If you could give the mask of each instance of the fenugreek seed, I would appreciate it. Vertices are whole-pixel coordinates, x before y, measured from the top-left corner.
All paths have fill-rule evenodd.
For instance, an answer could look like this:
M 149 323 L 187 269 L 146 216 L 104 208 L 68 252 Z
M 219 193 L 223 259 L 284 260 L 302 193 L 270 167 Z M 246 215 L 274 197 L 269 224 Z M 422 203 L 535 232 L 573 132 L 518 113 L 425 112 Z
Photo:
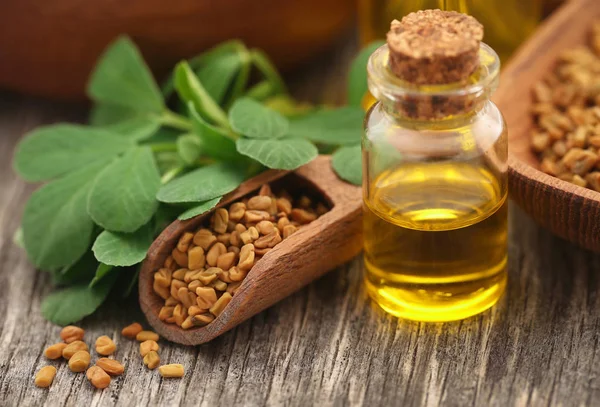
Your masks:
M 244 215 L 245 222 L 248 223 L 257 223 L 263 220 L 268 220 L 271 216 L 268 212 L 259 210 L 247 210 Z
M 203 247 L 197 246 L 188 251 L 188 268 L 191 270 L 195 270 L 200 269 L 205 267 L 205 253 Z
M 246 277 L 247 273 L 248 272 L 240 269 L 241 268 L 236 267 L 232 267 L 229 271 L 229 276 L 230 282 L 237 282 L 241 281 Z
M 194 236 L 193 241 L 196 246 L 200 246 L 206 252 L 210 247 L 216 240 L 216 236 L 208 229 L 200 229 Z
M 563 157 L 563 162 L 568 169 L 574 174 L 583 175 L 590 171 L 595 165 L 598 161 L 598 156 L 594 153 L 577 148 L 573 148 Z
M 154 292 L 162 298 L 165 299 L 169 298 L 170 294 L 169 288 L 162 285 L 156 280 L 154 280 L 153 283 L 153 288 Z
M 217 242 L 211 247 L 206 256 L 206 261 L 209 266 L 213 267 L 217 266 L 217 261 L 219 256 L 226 253 L 227 249 L 223 243 Z
M 296 226 L 289 224 L 291 225 L 286 225 L 283 229 L 283 238 L 286 239 L 298 230 Z
M 271 197 L 262 195 L 264 196 L 258 195 L 260 196 L 253 196 L 253 197 L 249 199 L 247 206 L 249 210 L 257 210 L 268 211 L 271 205 Z
M 214 231 L 221 234 L 227 232 L 227 226 L 229 219 L 229 215 L 227 210 L 223 208 L 217 208 L 213 216 L 213 227 Z
M 142 325 L 136 322 L 133 323 L 127 326 L 122 329 L 121 334 L 126 337 L 131 339 L 135 339 L 138 333 L 142 331 L 143 329 Z
M 185 268 L 180 268 L 178 269 L 172 273 L 172 279 L 183 281 L 185 276 L 185 275 L 189 269 Z
M 173 271 L 176 269 L 176 263 L 173 257 L 172 256 L 168 256 L 165 261 L 164 264 L 164 268 L 167 268 Z
M 309 197 L 302 195 L 298 200 L 298 206 L 302 208 L 307 209 L 311 207 L 312 203 L 311 199 Z
M 121 363 L 116 360 L 107 358 L 100 358 L 96 363 L 96 365 L 109 374 L 113 376 L 120 375 L 124 372 L 124 367 Z
M 278 211 L 276 199 L 272 197 L 271 200 L 271 204 L 268 210 L 268 211 L 272 216 L 276 215 Z
M 178 280 L 173 280 L 171 284 L 170 291 L 170 296 L 171 296 L 181 301 L 181 298 L 179 298 L 178 293 L 180 288 L 184 288 L 188 286 L 187 285 L 184 281 Z
M 177 325 L 181 326 L 181 325 L 188 315 L 187 312 L 187 308 L 181 304 L 178 304 L 175 308 L 173 314 L 174 321 Z
M 227 229 L 227 233 L 230 233 L 234 231 L 235 230 L 236 222 L 235 222 L 230 219 L 230 221 L 228 223 Z
M 251 226 L 244 232 L 240 234 L 240 238 L 245 246 L 245 244 L 247 244 L 251 243 L 257 239 L 259 238 L 259 233 L 255 226 Z
M 208 287 L 200 287 L 196 289 L 197 300 L 197 304 L 199 308 L 204 309 L 210 309 L 214 304 L 217 300 L 217 296 L 214 288 Z
M 234 230 L 235 231 L 231 232 L 230 239 L 230 243 L 232 246 L 233 247 L 239 247 L 242 245 L 242 241 L 240 237 L 240 235 L 238 231 Z
M 76 340 L 67 345 L 63 350 L 62 353 L 63 358 L 68 359 L 70 359 L 76 352 L 81 351 L 88 351 L 89 349 L 87 345 L 83 341 L 77 340 Z
M 203 285 L 200 280 L 194 280 L 190 282 L 187 287 L 191 292 L 195 292 L 196 288 L 203 286 Z
M 143 342 L 149 340 L 158 341 L 159 339 L 159 335 L 152 331 L 140 331 L 136 336 L 136 340 L 140 342 Z
M 244 225 L 240 223 L 239 223 L 235 225 L 235 231 L 239 233 L 237 234 L 240 234 L 246 231 L 247 229 L 248 228 Z
M 237 202 L 232 204 L 229 209 L 229 219 L 232 221 L 237 222 L 241 220 L 244 216 L 245 210 L 246 210 L 246 206 L 245 204 L 241 202 Z
M 226 246 L 230 245 L 230 240 L 231 234 L 229 233 L 224 233 L 217 236 L 217 240 L 222 243 Z
M 272 248 L 269 247 L 260 249 L 255 248 L 255 262 L 258 260 L 258 256 L 263 256 L 271 250 L 272 250 Z
M 184 373 L 184 369 L 183 365 L 179 364 L 171 364 L 167 365 L 164 365 L 159 367 L 159 372 L 162 377 L 167 378 L 176 378 L 183 377 Z
M 219 279 L 212 283 L 214 289 L 218 291 L 226 291 L 227 285 L 227 283 Z
M 270 185 L 268 184 L 263 184 L 260 189 L 259 191 L 259 195 L 262 196 L 270 196 L 272 195 L 272 191 Z
M 589 136 L 588 141 L 591 146 L 597 147 L 600 147 L 600 134 L 598 135 Z
M 277 244 L 281 242 L 282 238 L 281 239 L 280 233 L 278 229 L 274 229 L 272 232 L 267 235 L 261 237 L 254 242 L 255 249 L 256 248 L 262 249 L 267 247 L 272 248 Z
M 319 202 L 316 209 L 316 212 L 318 216 L 321 216 L 328 212 L 328 209 L 323 203 Z
M 210 268 L 200 273 L 199 280 L 201 282 L 205 285 L 207 285 L 211 283 L 217 279 L 218 278 L 218 274 L 221 270 L 220 268 L 214 267 L 210 267 Z
M 196 304 L 196 294 L 190 291 L 189 291 L 187 287 L 185 287 L 180 289 L 178 293 L 178 297 L 180 298 L 182 304 L 187 308 L 188 308 L 193 305 Z
M 532 148 L 537 152 L 542 152 L 547 149 L 550 145 L 550 138 L 548 134 L 546 133 L 542 132 L 540 133 L 536 133 L 536 134 L 532 136 Z
M 60 342 L 62 343 L 56 343 L 46 348 L 44 352 L 45 357 L 49 359 L 57 359 L 61 357 L 62 357 L 62 352 L 67 345 L 68 344 Z
M 95 346 L 96 352 L 101 355 L 110 355 L 116 351 L 116 345 L 110 337 L 104 335 L 96 339 Z
M 238 290 L 241 284 L 241 282 L 236 282 L 228 284 L 227 290 L 226 290 L 229 294 L 233 296 Z
M 543 172 L 547 173 L 551 175 L 557 176 L 560 172 L 557 167 L 557 163 L 553 160 L 549 158 L 544 158 L 541 163 L 540 166 Z
M 152 370 L 156 368 L 160 363 L 160 358 L 157 352 L 155 351 L 149 351 L 143 358 L 143 362 L 144 364 L 147 368 Z
M 218 274 L 219 281 L 220 280 L 224 282 L 229 283 L 231 282 L 231 280 L 229 275 L 229 271 L 223 270 Z
M 86 351 L 82 350 L 74 353 L 71 358 L 69 358 L 68 364 L 71 371 L 76 372 L 82 372 L 86 370 L 89 365 L 91 359 L 90 354 Z
M 567 151 L 567 146 L 565 142 L 561 140 L 557 140 L 554 144 L 552 148 L 555 153 L 558 157 L 561 157 L 565 155 Z
M 256 228 L 261 235 L 266 235 L 274 231 L 275 230 L 275 226 L 272 222 L 268 221 L 260 221 L 256 226 Z
M 181 252 L 176 248 L 172 250 L 172 255 L 175 261 L 179 267 L 187 267 L 188 263 L 188 256 L 186 252 Z
M 214 320 L 215 318 L 212 314 L 208 313 L 203 313 L 201 314 L 195 315 L 192 319 L 192 323 L 196 326 L 204 326 L 208 324 Z
M 575 174 L 572 179 L 571 182 L 576 185 L 583 187 L 586 187 L 587 185 L 587 181 L 580 176 Z
M 169 297 L 165 302 L 165 306 L 174 306 L 178 304 L 179 302 L 176 298 L 172 297 Z M 141 327 L 140 325 L 140 330 L 142 330 Z
M 600 192 L 600 172 L 594 171 L 596 172 L 591 172 L 586 175 L 585 178 L 591 188 L 596 191 Z
M 228 252 L 223 254 L 222 254 L 218 257 L 216 266 L 221 269 L 226 270 L 230 269 L 232 267 L 236 260 L 236 253 L 232 252 Z
M 172 272 L 170 269 L 164 268 L 160 268 L 154 275 L 154 281 L 158 284 L 164 287 L 169 287 L 171 280 L 172 276 Z
M 177 249 L 181 252 L 187 252 L 191 242 L 192 242 L 194 235 L 194 234 L 190 232 L 187 232 L 183 233 L 179 240 L 177 245 Z
M 316 218 L 316 214 L 307 211 L 303 209 L 294 208 L 296 209 L 293 209 L 290 215 L 291 219 L 302 224 L 306 224 L 311 222 L 315 220 Z
M 45 388 L 49 387 L 52 383 L 56 374 L 57 370 L 54 366 L 45 366 L 40 369 L 37 373 L 35 377 L 35 385 L 39 387 Z
M 189 270 L 185 273 L 184 277 L 184 281 L 186 284 L 190 282 L 195 279 L 196 275 L 200 273 L 200 271 L 198 270 Z
M 84 336 L 85 331 L 81 328 L 73 325 L 69 325 L 64 327 L 60 332 L 60 336 L 63 341 L 68 344 L 78 340 L 82 340 Z
M 280 232 L 283 232 L 284 227 L 290 224 L 289 218 L 283 217 L 279 219 L 277 223 L 277 227 Z
M 229 303 L 231 301 L 232 297 L 229 293 L 225 292 L 221 296 L 214 305 L 210 308 L 210 312 L 217 317 L 222 313 L 225 308 Z
M 205 312 L 205 309 L 201 309 L 199 306 L 195 305 L 194 305 L 188 308 L 188 316 L 194 316 L 202 313 Z
M 163 306 L 159 312 L 159 320 L 164 321 L 165 321 L 173 315 L 173 311 L 175 307 L 176 306 Z
M 254 259 L 255 255 L 254 250 L 254 245 L 250 244 L 246 244 L 241 248 L 240 253 L 240 258 L 237 267 L 243 271 L 247 271 L 251 269 L 254 263 Z
M 109 386 L 111 379 L 109 375 L 101 368 L 97 366 L 91 366 L 86 372 L 86 376 L 93 386 L 99 389 L 103 389 Z
M 153 351 L 157 351 L 159 350 L 159 346 L 157 342 L 153 340 L 147 340 L 145 341 L 140 343 L 140 353 L 142 357 L 146 355 L 148 352 Z
M 194 325 L 192 322 L 192 317 L 188 315 L 188 317 L 182 322 L 181 327 L 183 329 L 188 329 L 193 327 Z
M 240 248 L 235 246 L 231 246 L 228 248 L 228 252 L 231 252 L 237 254 L 235 255 L 239 255 L 240 252 Z

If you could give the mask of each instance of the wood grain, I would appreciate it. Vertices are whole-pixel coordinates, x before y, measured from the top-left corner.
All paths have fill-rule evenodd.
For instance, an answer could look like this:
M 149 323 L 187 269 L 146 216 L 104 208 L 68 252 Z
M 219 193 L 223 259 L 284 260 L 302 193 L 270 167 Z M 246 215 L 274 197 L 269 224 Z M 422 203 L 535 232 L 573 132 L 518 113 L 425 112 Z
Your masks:
M 204 406 L 227 405 L 262 406 L 439 406 L 598 406 L 600 398 L 600 257 L 551 235 L 512 205 L 510 214 L 509 283 L 505 297 L 490 311 L 465 321 L 445 324 L 416 324 L 390 317 L 370 303 L 362 285 L 362 261 L 360 257 L 330 273 L 211 342 L 194 348 L 160 341 L 162 361 L 186 365 L 186 376 L 180 380 L 162 380 L 157 372 L 149 372 L 143 367 L 137 344 L 119 336 L 120 329 L 134 320 L 144 321 L 135 297 L 127 303 L 113 299 L 93 316 L 82 321 L 88 343 L 105 334 L 113 337 L 118 347 L 115 357 L 125 363 L 126 371 L 103 391 L 93 390 L 83 375 L 70 372 L 64 362 L 50 362 L 40 356 L 44 348 L 57 340 L 61 329 L 43 320 L 40 314 L 40 300 L 51 291 L 49 276 L 35 270 L 11 240 L 26 199 L 32 189 L 16 178 L 11 169 L 11 155 L 19 135 L 39 124 L 81 117 L 81 108 L 0 94 L 0 406 Z M 329 101 L 339 87 L 339 59 L 309 68 L 305 80 L 296 87 L 314 98 L 327 88 Z M 32 384 L 36 370 L 49 363 L 58 367 L 58 374 L 51 389 L 38 389 Z
M 539 223 L 558 235 L 586 248 L 600 252 L 600 193 L 589 189 L 583 188 L 543 173 L 539 169 L 539 162 L 530 149 L 530 132 L 533 124 L 530 112 L 532 103 L 531 92 L 532 86 L 552 69 L 557 56 L 564 50 L 586 43 L 590 34 L 591 24 L 600 17 L 600 0 L 574 0 L 569 2 L 545 22 L 536 33 L 513 58 L 502 73 L 499 87 L 494 97 L 495 101 L 504 115 L 509 129 L 509 189 L 512 199 Z
M 165 301 L 153 291 L 154 274 L 163 264 L 185 231 L 195 232 L 212 216 L 213 210 L 185 221 L 175 221 L 164 230 L 153 243 L 143 264 L 139 280 L 139 303 L 149 323 L 157 333 L 169 340 L 186 345 L 198 345 L 213 339 L 293 293 L 332 269 L 349 261 L 362 251 L 362 197 L 361 188 L 347 183 L 339 179 L 332 169 L 330 156 L 320 156 L 292 173 L 274 170 L 264 172 L 242 184 L 239 188 L 223 198 L 215 208 L 225 207 L 258 190 L 265 183 L 278 183 L 292 194 L 305 190 L 312 194 L 319 201 L 328 203 L 331 209 L 326 213 L 277 245 L 258 262 L 254 265 L 225 309 L 215 320 L 206 326 L 185 330 L 173 324 L 167 324 L 159 319 L 159 312 Z

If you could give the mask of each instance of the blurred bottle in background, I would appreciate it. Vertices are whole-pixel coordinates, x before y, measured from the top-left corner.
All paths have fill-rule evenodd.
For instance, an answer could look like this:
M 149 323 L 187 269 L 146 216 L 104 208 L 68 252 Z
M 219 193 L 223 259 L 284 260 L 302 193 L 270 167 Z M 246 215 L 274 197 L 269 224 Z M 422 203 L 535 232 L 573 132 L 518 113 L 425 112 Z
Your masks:
M 373 40 L 385 38 L 387 32 L 393 19 L 400 19 L 408 13 L 424 9 L 438 9 L 457 11 L 471 15 L 484 25 L 485 29 L 484 42 L 490 45 L 499 55 L 504 64 L 514 51 L 535 29 L 543 16 L 544 2 L 552 2 L 556 4 L 556 0 L 358 0 L 360 33 L 361 45 L 365 45 Z

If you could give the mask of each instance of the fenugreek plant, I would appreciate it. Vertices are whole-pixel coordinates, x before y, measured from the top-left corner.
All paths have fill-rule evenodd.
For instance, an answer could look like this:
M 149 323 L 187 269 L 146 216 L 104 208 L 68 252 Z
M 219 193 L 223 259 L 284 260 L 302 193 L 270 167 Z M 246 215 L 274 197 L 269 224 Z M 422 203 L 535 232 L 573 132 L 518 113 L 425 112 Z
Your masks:
M 360 183 L 360 141 L 364 113 L 357 102 L 339 109 L 299 105 L 288 95 L 285 85 L 273 65 L 261 51 L 247 48 L 238 41 L 226 42 L 196 57 L 178 64 L 160 88 L 134 44 L 128 37 L 121 37 L 106 49 L 90 77 L 87 92 L 94 104 L 88 125 L 60 123 L 35 129 L 22 140 L 15 153 L 14 166 L 19 175 L 29 182 L 46 182 L 30 196 L 25 208 L 21 227 L 15 237 L 35 266 L 50 273 L 56 286 L 67 287 L 48 295 L 42 305 L 42 314 L 57 324 L 68 324 L 94 312 L 112 290 L 127 296 L 136 284 L 138 268 L 155 236 L 172 220 L 189 218 L 212 209 L 225 194 L 235 189 L 244 180 L 267 168 L 292 170 L 313 160 L 319 152 L 333 152 L 333 166 L 340 177 L 352 183 Z M 350 86 L 353 98 L 365 85 L 363 59 L 352 71 Z

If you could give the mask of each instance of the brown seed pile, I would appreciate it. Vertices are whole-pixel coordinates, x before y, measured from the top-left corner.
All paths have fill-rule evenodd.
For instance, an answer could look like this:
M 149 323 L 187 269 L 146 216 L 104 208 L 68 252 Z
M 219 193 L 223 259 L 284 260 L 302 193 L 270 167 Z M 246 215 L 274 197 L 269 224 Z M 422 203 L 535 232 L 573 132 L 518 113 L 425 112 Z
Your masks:
M 65 342 L 60 342 L 47 347 L 43 354 L 49 359 L 55 360 L 61 358 L 68 360 L 68 365 L 70 370 L 77 373 L 86 371 L 86 376 L 94 387 L 102 389 L 108 386 L 111 380 L 109 375 L 119 375 L 123 373 L 124 369 L 123 365 L 114 359 L 102 358 L 97 361 L 95 366 L 89 367 L 91 361 L 91 357 L 88 345 L 83 341 L 85 332 L 82 328 L 70 325 L 63 328 L 60 333 L 60 337 Z M 52 383 L 57 371 L 54 366 L 45 366 L 38 371 L 35 378 L 35 384 L 39 387 L 49 387 Z M 96 339 L 95 346 L 96 352 L 101 355 L 112 355 L 116 350 L 116 345 L 109 336 L 101 336 Z
M 163 298 L 165 302 L 159 313 L 160 320 L 177 325 L 184 329 L 207 325 L 220 315 L 231 300 L 253 266 L 276 245 L 294 233 L 303 226 L 313 221 L 328 210 L 323 203 L 313 201 L 305 195 L 295 200 L 284 191 L 274 195 L 269 185 L 264 184 L 257 195 L 232 204 L 227 208 L 216 209 L 208 224 L 196 231 L 183 233 L 174 249 L 161 268 L 155 272 L 153 287 L 156 294 Z
M 564 51 L 558 58 L 556 65 L 549 75 L 535 85 L 533 91 L 535 102 L 532 110 L 535 120 L 535 127 L 531 136 L 532 149 L 539 155 L 541 162 L 540 167 L 544 172 L 580 186 L 600 191 L 600 21 L 593 26 L 590 45 L 578 47 Z

